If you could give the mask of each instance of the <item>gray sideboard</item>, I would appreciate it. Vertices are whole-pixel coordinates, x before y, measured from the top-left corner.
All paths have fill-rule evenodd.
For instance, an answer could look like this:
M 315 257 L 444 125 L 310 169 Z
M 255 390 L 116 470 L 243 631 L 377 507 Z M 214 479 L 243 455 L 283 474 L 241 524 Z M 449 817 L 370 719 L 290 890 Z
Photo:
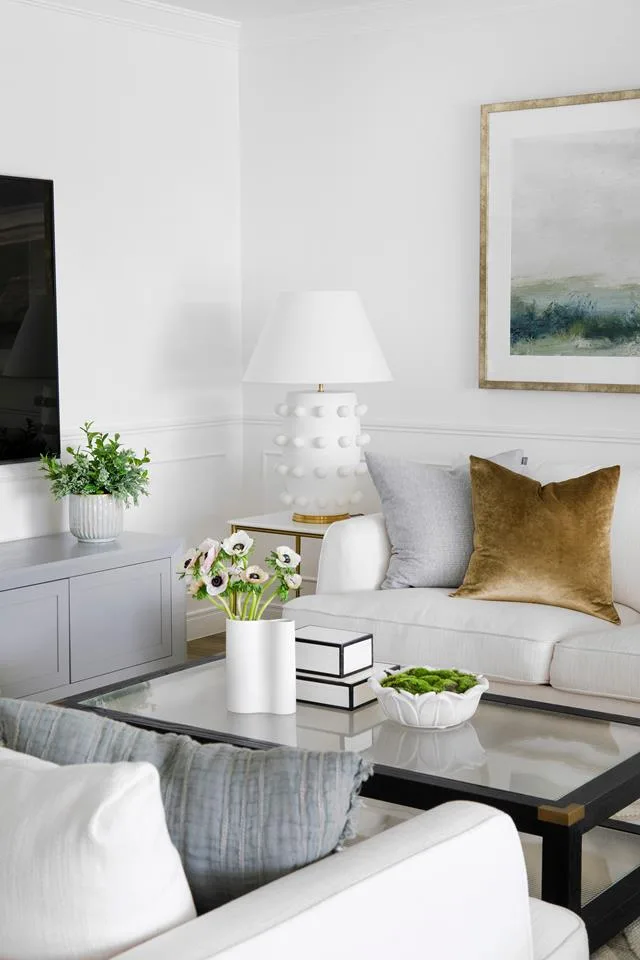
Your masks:
M 69 533 L 0 543 L 0 696 L 50 701 L 183 662 L 186 656 L 184 584 L 177 579 L 176 573 L 183 546 L 178 539 L 139 533 L 123 533 L 116 542 L 104 544 L 82 544 Z

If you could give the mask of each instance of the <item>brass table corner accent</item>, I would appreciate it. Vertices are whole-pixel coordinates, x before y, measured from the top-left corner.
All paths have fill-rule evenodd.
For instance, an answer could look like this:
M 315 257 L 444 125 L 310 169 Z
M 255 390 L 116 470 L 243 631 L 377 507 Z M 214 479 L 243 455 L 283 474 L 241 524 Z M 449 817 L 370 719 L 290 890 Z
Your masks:
M 585 815 L 585 809 L 583 804 L 571 803 L 564 807 L 559 807 L 551 805 L 542 805 L 538 807 L 537 815 L 539 821 L 546 822 L 568 827 L 573 825 L 584 819 Z

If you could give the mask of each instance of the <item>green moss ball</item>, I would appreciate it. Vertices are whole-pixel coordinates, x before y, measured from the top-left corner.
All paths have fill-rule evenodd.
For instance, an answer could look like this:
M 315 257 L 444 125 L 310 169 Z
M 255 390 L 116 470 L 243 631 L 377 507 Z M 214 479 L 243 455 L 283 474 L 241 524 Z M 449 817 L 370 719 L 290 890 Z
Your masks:
M 382 687 L 404 690 L 412 694 L 417 695 L 433 692 L 440 693 L 448 691 L 462 694 L 478 684 L 477 678 L 474 674 L 465 673 L 452 669 L 431 670 L 423 667 L 414 667 L 402 672 L 394 673 L 379 681 Z

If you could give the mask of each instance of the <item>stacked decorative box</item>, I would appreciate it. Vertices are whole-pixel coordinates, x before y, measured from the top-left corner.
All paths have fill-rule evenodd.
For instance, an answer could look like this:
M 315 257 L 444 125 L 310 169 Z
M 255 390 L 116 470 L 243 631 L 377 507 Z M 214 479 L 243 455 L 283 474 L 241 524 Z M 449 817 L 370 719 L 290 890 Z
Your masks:
M 300 702 L 351 710 L 372 702 L 376 697 L 367 682 L 373 671 L 373 634 L 361 634 L 357 632 L 309 625 L 296 628 L 296 697 Z

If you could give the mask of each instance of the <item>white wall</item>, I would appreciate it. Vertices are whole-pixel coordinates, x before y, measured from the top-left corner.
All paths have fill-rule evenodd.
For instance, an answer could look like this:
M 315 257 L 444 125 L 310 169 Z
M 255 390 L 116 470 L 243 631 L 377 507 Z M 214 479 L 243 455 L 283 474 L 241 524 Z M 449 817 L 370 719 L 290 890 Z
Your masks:
M 444 463 L 461 450 L 487 454 L 522 442 L 532 457 L 560 456 L 585 461 L 640 460 L 640 396 L 478 390 L 477 385 L 479 206 L 479 106 L 485 102 L 640 87 L 637 41 L 640 25 L 640 6 L 633 0 L 516 3 L 503 0 L 434 0 L 430 3 L 409 1 L 344 14 L 294 18 L 247 31 L 241 62 L 243 225 L 243 331 L 245 363 L 267 310 L 280 289 L 355 288 L 361 292 L 396 380 L 393 384 L 363 386 L 358 393 L 371 406 L 368 418 L 375 447 Z M 278 484 L 271 474 L 275 461 L 273 408 L 281 388 L 245 387 L 245 474 L 254 480 L 247 496 L 253 510 L 275 505 Z
M 559 454 L 585 460 L 640 459 L 639 397 L 477 390 L 479 105 L 483 102 L 638 86 L 637 45 L 640 11 L 634 0 L 533 0 L 523 3 L 468 0 L 407 0 L 334 14 L 275 20 L 246 28 L 240 73 L 241 130 L 239 124 L 237 28 L 226 22 L 134 0 L 0 0 L 0 172 L 54 178 L 56 194 L 57 265 L 63 440 L 74 442 L 86 417 L 153 453 L 153 496 L 127 518 L 128 527 L 180 533 L 190 542 L 220 529 L 226 516 L 277 506 L 273 408 L 281 389 L 255 386 L 244 389 L 244 492 L 240 483 L 242 457 L 240 371 L 279 289 L 351 286 L 360 290 L 396 377 L 394 384 L 361 387 L 375 446 L 443 462 L 462 450 L 488 454 L 522 440 L 531 456 Z M 32 465 L 0 468 L 0 540 L 64 529 L 67 520 Z M 243 320 L 244 359 L 240 350 L 240 140 L 242 145 Z
M 0 0 L 0 173 L 54 179 L 62 429 L 64 442 L 77 442 L 79 425 L 88 418 L 105 430 L 119 430 L 138 450 L 147 445 L 152 453 L 152 496 L 125 518 L 128 528 L 178 533 L 192 542 L 217 529 L 238 506 L 235 500 L 241 466 L 239 144 L 237 26 L 210 18 L 119 0 L 78 0 L 76 7 Z M 52 504 L 47 485 L 33 465 L 0 467 L 0 540 L 39 535 L 67 527 L 64 508 Z

